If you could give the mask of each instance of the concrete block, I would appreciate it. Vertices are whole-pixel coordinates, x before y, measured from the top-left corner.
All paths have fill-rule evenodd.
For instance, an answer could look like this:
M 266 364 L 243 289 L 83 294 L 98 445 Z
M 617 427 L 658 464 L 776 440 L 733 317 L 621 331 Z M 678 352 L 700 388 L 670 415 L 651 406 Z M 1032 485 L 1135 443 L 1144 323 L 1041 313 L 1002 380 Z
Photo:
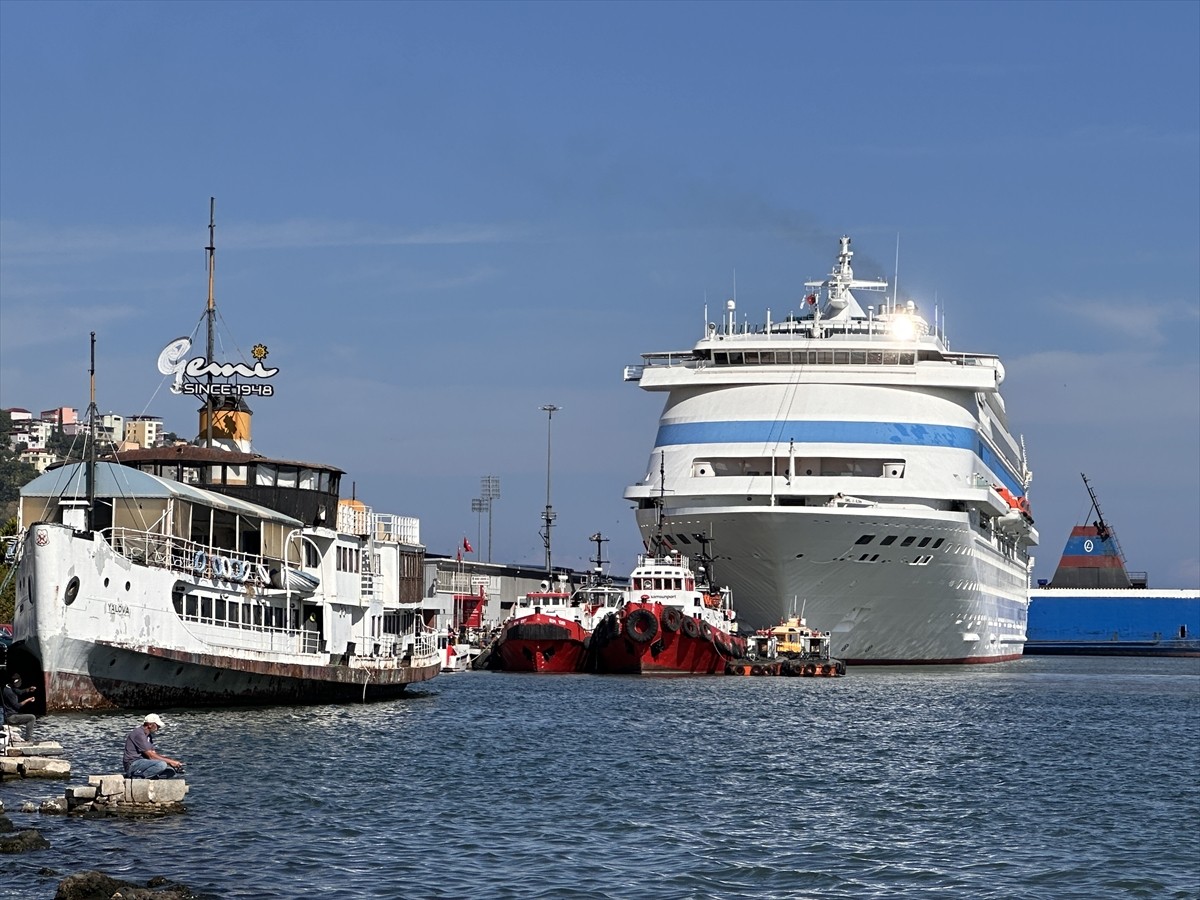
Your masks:
M 34 757 L 19 761 L 28 777 L 58 777 L 70 774 L 70 765 L 68 761 L 61 759 Z
M 95 786 L 80 786 L 72 786 L 67 788 L 65 794 L 69 804 L 73 805 L 78 803 L 91 801 L 95 800 L 99 789 Z
M 172 779 L 159 780 L 148 782 L 153 786 L 151 792 L 153 801 L 157 803 L 175 803 L 182 802 L 188 791 L 188 787 L 184 779 L 176 777 Z
M 98 788 L 98 794 L 103 797 L 109 797 L 115 795 L 122 795 L 125 790 L 125 777 L 120 774 L 90 775 L 88 779 L 89 784 Z
M 34 744 L 25 744 L 12 749 L 23 757 L 34 757 L 38 756 L 49 757 L 61 757 L 63 752 L 61 744 L 54 742 L 41 742 Z
M 132 802 L 157 804 L 181 802 L 187 792 L 187 785 L 182 779 L 149 780 L 145 779 L 134 779 L 131 783 Z

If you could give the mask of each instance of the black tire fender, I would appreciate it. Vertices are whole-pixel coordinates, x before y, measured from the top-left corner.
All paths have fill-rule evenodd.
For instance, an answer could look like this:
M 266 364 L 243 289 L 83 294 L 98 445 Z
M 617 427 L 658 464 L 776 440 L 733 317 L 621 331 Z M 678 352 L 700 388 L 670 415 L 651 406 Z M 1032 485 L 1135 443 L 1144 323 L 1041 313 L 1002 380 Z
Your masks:
M 631 612 L 625 620 L 625 630 L 630 639 L 639 643 L 648 643 L 656 637 L 659 631 L 659 622 L 654 613 L 647 609 L 641 608 Z

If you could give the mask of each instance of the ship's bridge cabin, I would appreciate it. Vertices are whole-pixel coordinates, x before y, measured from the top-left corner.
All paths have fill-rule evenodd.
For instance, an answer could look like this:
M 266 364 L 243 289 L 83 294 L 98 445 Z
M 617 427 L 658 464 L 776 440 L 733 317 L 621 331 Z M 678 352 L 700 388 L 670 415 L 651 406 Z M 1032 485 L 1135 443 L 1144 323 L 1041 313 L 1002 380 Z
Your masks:
M 122 453 L 117 462 L 157 476 L 241 499 L 291 516 L 311 527 L 335 527 L 342 470 L 329 465 L 266 458 L 257 454 L 188 445 L 174 447 L 146 449 Z

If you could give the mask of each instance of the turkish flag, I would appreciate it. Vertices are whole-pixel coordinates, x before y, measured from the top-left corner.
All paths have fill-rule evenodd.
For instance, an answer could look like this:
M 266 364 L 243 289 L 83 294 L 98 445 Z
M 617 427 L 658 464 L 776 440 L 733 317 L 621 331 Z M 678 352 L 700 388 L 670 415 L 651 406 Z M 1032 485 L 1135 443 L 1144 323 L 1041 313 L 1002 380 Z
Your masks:
M 468 553 L 473 552 L 473 548 L 466 537 L 464 537 L 463 542 L 463 548 L 464 552 Z

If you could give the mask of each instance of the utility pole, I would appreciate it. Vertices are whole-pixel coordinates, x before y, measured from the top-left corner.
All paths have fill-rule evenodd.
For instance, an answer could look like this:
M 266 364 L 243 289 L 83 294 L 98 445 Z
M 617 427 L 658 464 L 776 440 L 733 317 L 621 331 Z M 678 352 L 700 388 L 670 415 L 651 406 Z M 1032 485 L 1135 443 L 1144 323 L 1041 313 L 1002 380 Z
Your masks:
M 551 541 L 551 535 L 552 523 L 556 517 L 551 504 L 551 426 L 553 414 L 562 408 L 552 404 L 540 406 L 540 410 L 546 412 L 548 416 L 547 439 L 547 489 L 545 510 L 543 514 L 544 528 L 542 536 L 544 541 L 546 574 L 547 581 L 553 584 Z

